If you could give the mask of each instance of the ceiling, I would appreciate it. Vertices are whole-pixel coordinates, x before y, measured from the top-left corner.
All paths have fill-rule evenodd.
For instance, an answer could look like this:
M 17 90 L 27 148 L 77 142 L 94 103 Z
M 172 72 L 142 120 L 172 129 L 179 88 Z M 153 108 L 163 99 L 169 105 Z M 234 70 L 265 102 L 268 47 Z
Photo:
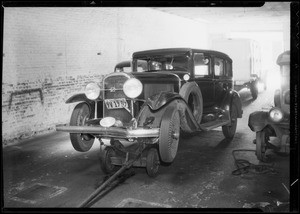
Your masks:
M 241 23 L 266 22 L 276 22 L 289 21 L 290 17 L 290 2 L 267 2 L 261 7 L 157 7 L 153 8 L 164 12 L 194 20 L 199 21 L 210 23 L 226 23 L 230 22 Z

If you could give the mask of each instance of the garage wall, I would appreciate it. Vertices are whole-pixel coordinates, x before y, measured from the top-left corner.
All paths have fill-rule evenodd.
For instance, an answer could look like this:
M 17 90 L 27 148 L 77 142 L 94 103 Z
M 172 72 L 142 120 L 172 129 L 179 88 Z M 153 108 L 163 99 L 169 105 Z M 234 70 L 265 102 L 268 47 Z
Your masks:
M 65 100 L 72 95 L 83 91 L 85 85 L 92 80 L 100 81 L 104 75 L 113 71 L 113 67 L 117 62 L 129 59 L 134 51 L 148 49 L 171 47 L 184 47 L 207 48 L 207 42 L 206 25 L 173 15 L 147 8 L 4 8 L 3 74 L 2 79 L 2 130 L 3 144 L 8 144 L 13 139 L 24 138 L 47 131 L 54 131 L 55 124 L 68 122 L 75 104 L 64 104 Z

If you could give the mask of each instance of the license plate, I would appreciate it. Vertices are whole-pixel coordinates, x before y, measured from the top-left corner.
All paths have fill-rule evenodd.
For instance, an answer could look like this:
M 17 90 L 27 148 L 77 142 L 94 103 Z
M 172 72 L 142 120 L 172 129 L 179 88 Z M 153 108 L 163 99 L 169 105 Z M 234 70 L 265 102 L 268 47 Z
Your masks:
M 105 100 L 105 104 L 108 110 L 109 109 L 116 109 L 125 108 L 127 111 L 128 107 L 128 104 L 125 98 L 121 98 L 117 99 L 107 99 Z

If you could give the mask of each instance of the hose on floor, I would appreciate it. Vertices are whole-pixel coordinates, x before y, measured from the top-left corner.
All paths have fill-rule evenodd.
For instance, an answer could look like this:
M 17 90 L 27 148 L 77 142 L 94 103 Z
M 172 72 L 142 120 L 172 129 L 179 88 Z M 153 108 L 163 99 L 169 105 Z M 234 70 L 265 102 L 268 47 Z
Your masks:
M 232 151 L 232 155 L 234 159 L 235 164 L 237 168 L 236 170 L 232 171 L 233 176 L 234 175 L 238 175 L 245 174 L 251 172 L 257 174 L 274 173 L 272 174 L 278 173 L 274 168 L 274 162 L 272 165 L 262 164 L 252 164 L 252 163 L 245 159 L 240 159 L 236 158 L 235 153 L 238 152 L 256 152 L 256 150 L 240 149 L 236 150 L 234 150 Z

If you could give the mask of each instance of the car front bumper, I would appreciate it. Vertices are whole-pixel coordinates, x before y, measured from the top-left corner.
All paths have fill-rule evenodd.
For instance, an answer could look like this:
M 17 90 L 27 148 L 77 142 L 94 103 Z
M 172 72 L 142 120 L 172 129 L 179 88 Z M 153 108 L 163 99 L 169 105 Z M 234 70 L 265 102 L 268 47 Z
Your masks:
M 160 129 L 158 128 L 150 128 L 148 129 L 144 128 L 140 128 L 132 129 L 120 127 L 103 127 L 99 125 L 87 126 L 70 126 L 63 124 L 59 124 L 61 125 L 56 125 L 56 131 L 61 131 L 71 133 L 87 134 L 96 135 L 102 137 L 111 137 L 128 139 L 129 138 L 150 138 L 159 137 Z

